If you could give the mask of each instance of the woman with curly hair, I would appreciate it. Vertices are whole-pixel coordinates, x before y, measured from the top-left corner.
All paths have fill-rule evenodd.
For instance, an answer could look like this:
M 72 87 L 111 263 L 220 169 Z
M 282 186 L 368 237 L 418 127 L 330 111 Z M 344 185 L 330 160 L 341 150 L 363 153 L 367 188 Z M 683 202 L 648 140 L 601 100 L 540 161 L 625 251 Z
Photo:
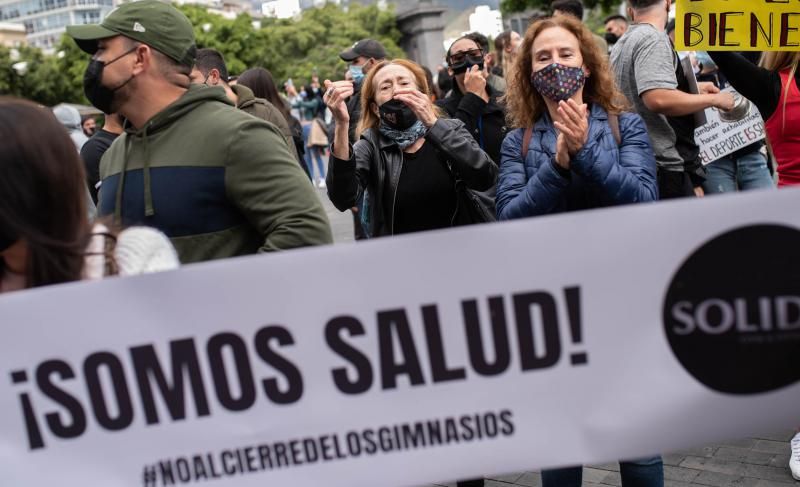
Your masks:
M 526 33 L 509 80 L 506 100 L 510 125 L 520 128 L 508 134 L 503 143 L 497 193 L 498 218 L 504 220 L 608 206 L 657 200 L 658 196 L 655 158 L 643 120 L 638 115 L 624 111 L 623 97 L 617 89 L 605 55 L 599 50 L 590 31 L 576 19 L 563 16 L 539 20 L 530 26 Z M 663 465 L 659 456 L 635 461 L 621 462 L 620 471 L 623 486 L 663 486 Z M 576 467 L 542 471 L 542 484 L 546 487 L 568 487 L 581 485 L 582 468 Z
M 646 201 L 658 200 L 655 157 L 644 123 L 640 116 L 625 111 L 624 97 L 617 89 L 605 55 L 596 46 L 591 32 L 576 19 L 563 16 L 539 20 L 530 26 L 521 45 L 505 98 L 509 125 L 519 128 L 509 133 L 502 146 L 497 195 L 497 217 L 502 220 Z

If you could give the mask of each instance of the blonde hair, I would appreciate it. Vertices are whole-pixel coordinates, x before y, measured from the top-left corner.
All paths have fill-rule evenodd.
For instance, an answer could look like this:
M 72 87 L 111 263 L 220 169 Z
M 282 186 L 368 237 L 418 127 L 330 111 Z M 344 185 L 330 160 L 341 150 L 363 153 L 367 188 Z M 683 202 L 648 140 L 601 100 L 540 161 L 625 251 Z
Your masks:
M 534 40 L 546 29 L 560 27 L 572 33 L 578 40 L 584 64 L 591 73 L 583 89 L 583 97 L 586 102 L 598 104 L 609 114 L 619 114 L 627 109 L 627 101 L 617 87 L 606 55 L 601 52 L 591 32 L 579 21 L 568 15 L 541 19 L 533 23 L 526 31 L 510 73 L 506 77 L 508 84 L 507 94 L 500 100 L 507 105 L 507 122 L 512 127 L 530 127 L 546 110 L 546 105 L 542 96 L 533 87 L 531 81 L 533 59 L 532 50 Z
M 788 80 L 786 84 L 784 95 L 784 100 L 782 108 L 782 133 L 785 132 L 786 116 L 786 104 L 788 100 L 788 95 L 791 84 L 794 81 L 800 59 L 800 51 L 765 51 L 762 55 L 759 64 L 761 67 L 771 71 L 780 72 L 786 70 L 790 70 Z
M 418 90 L 424 94 L 430 99 L 431 92 L 427 81 L 427 77 L 422 67 L 413 61 L 402 59 L 396 59 L 381 61 L 371 69 L 365 78 L 362 86 L 360 99 L 361 111 L 360 117 L 356 131 L 358 137 L 367 130 L 373 128 L 378 128 L 380 121 L 379 117 L 371 109 L 371 105 L 375 103 L 376 88 L 374 85 L 374 79 L 381 70 L 391 65 L 398 65 L 407 69 L 412 73 Z M 437 116 L 440 116 L 440 111 L 434 106 Z

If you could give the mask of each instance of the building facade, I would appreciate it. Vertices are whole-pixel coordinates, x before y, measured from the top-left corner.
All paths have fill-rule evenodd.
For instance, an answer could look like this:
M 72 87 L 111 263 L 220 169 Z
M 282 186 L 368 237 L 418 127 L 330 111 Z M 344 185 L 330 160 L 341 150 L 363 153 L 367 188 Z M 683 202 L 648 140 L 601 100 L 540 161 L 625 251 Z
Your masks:
M 23 25 L 5 22 L 0 22 L 0 45 L 10 48 L 18 47 L 27 43 L 25 27 Z
M 23 25 L 26 32 L 28 44 L 48 50 L 56 47 L 67 25 L 86 24 L 93 24 L 98 23 L 114 8 L 116 0 L 0 0 L 0 22 L 13 23 Z

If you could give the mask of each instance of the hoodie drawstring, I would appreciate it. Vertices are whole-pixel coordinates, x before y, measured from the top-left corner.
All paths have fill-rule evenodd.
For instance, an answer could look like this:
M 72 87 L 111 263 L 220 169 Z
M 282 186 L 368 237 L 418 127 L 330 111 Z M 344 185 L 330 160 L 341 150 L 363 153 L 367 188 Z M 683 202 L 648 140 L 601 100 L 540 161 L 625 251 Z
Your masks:
M 126 136 L 124 153 L 125 155 L 117 187 L 115 202 L 114 223 L 118 225 L 122 225 L 122 218 L 121 214 L 122 208 L 122 199 L 124 187 L 124 181 L 127 170 L 127 166 L 130 154 L 130 136 Z
M 144 158 L 143 165 L 143 175 L 145 207 L 145 216 L 149 217 L 155 214 L 152 196 L 149 153 L 147 133 L 147 125 L 142 132 L 143 144 L 143 154 Z M 122 226 L 122 200 L 124 188 L 125 176 L 130 158 L 130 147 L 131 139 L 129 135 L 125 142 L 125 156 L 121 173 L 117 188 L 115 205 L 114 222 Z
M 155 213 L 152 196 L 149 153 L 147 131 L 148 126 L 146 125 L 143 132 L 143 147 L 144 155 L 143 172 L 144 188 L 145 210 L 145 216 L 148 217 L 153 216 Z

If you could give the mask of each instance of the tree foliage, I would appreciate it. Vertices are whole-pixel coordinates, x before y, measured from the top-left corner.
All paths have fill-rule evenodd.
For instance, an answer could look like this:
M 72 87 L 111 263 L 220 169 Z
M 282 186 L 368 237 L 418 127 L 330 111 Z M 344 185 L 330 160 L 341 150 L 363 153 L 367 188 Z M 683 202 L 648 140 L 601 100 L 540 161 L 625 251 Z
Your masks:
M 80 50 L 72 40 L 65 37 L 61 41 L 54 55 L 44 55 L 40 49 L 24 46 L 15 50 L 0 46 L 0 94 L 22 97 L 50 106 L 63 102 L 88 104 L 83 94 L 82 85 L 83 73 L 88 63 L 88 56 Z
M 252 18 L 243 14 L 232 21 L 210 13 L 197 6 L 185 6 L 181 8 L 195 26 L 198 47 L 209 47 L 219 50 L 224 56 L 230 73 L 237 74 L 251 67 L 265 67 L 271 71 L 277 82 L 292 78 L 300 83 L 307 82 L 315 72 L 320 78 L 340 79 L 347 65 L 337 57 L 341 51 L 363 38 L 375 38 L 383 44 L 392 57 L 404 55 L 397 44 L 400 37 L 393 10 L 381 10 L 376 6 L 353 5 L 346 11 L 333 4 L 327 4 L 323 7 L 306 10 L 299 20 L 285 19 L 263 19 L 261 29 L 252 27 Z
M 375 38 L 385 46 L 391 58 L 404 56 L 397 44 L 401 35 L 396 26 L 395 16 L 393 10 L 381 10 L 376 6 L 353 5 L 346 11 L 332 3 L 323 7 L 304 11 L 301 19 L 262 19 L 260 29 L 249 15 L 243 14 L 234 19 L 226 19 L 194 4 L 177 7 L 184 12 L 193 24 L 198 47 L 210 47 L 218 50 L 224 55 L 230 74 L 237 74 L 251 67 L 264 67 L 270 70 L 279 84 L 291 77 L 299 85 L 309 81 L 313 73 L 321 78 L 342 79 L 347 64 L 339 59 L 338 54 L 362 38 Z M 89 104 L 82 92 L 82 78 L 90 57 L 65 35 L 53 55 L 45 55 L 41 50 L 31 47 L 20 47 L 14 56 L 11 49 L 0 46 L 0 94 L 22 97 L 50 106 L 63 102 Z M 25 62 L 25 70 L 13 69 L 14 64 Z
M 520 12 L 529 9 L 539 9 L 547 11 L 549 10 L 552 0 L 501 0 L 500 5 L 501 11 L 504 13 Z M 621 2 L 618 0 L 582 0 L 585 7 L 590 8 L 594 8 L 598 6 L 605 10 L 609 10 L 613 6 L 617 5 Z

